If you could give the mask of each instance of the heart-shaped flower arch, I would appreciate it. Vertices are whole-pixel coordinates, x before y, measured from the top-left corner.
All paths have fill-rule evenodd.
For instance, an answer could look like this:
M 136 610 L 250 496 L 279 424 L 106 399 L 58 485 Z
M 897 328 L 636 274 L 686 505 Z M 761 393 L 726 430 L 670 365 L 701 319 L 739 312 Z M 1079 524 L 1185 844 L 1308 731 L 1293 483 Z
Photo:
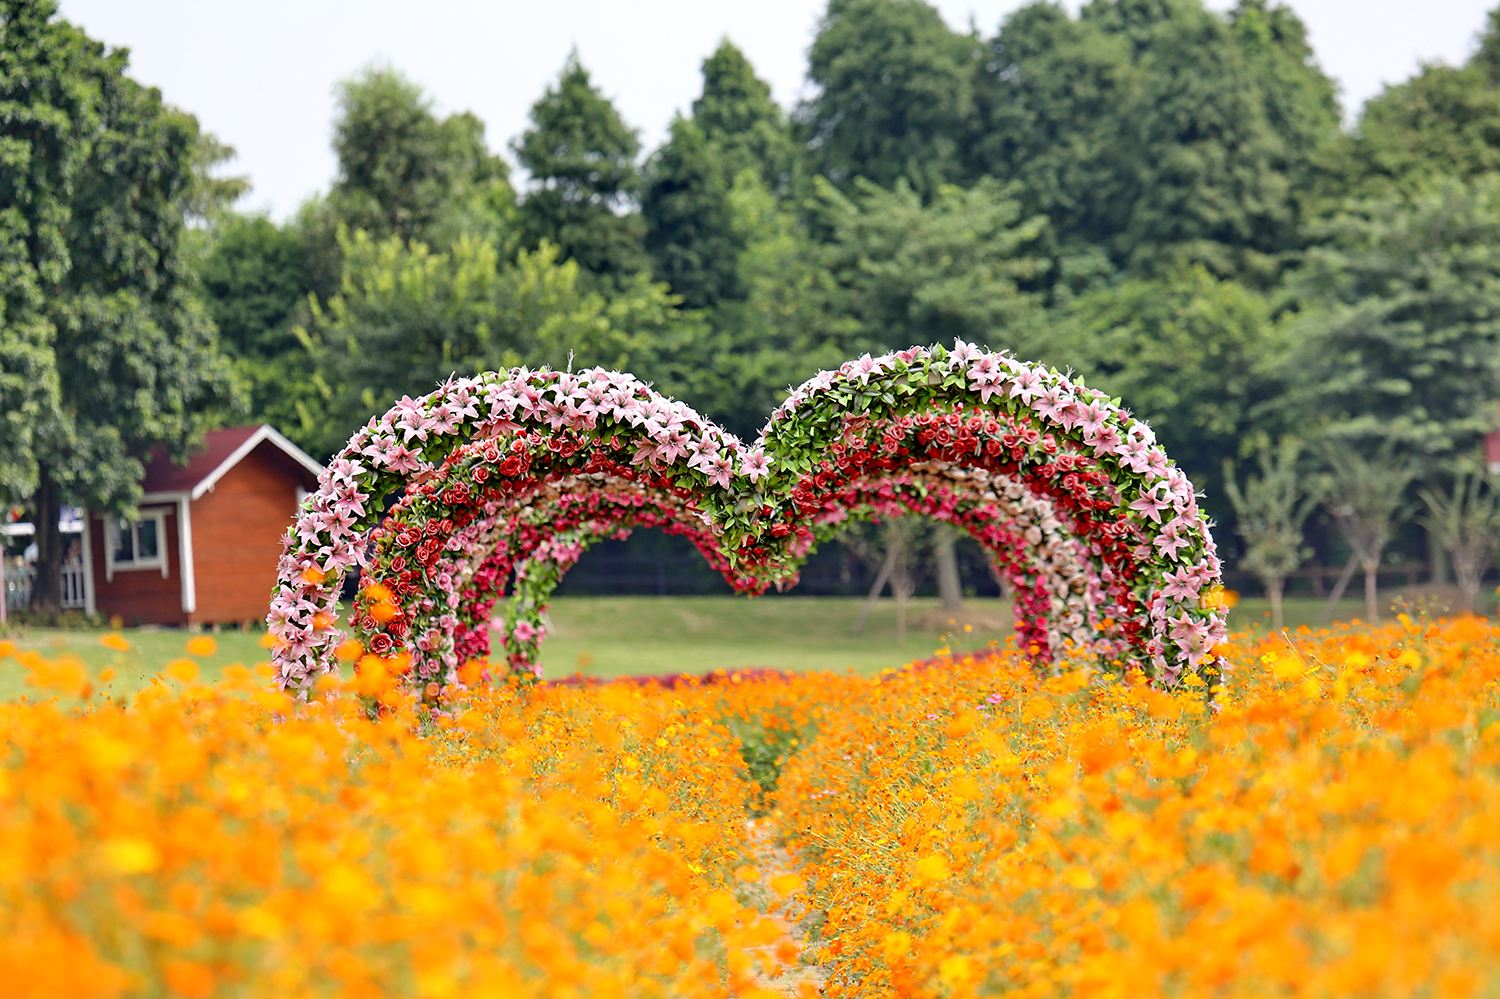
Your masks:
M 980 542 L 1018 594 L 1017 628 L 1024 648 L 1041 662 L 1071 649 L 1118 668 L 1139 667 L 1164 687 L 1215 665 L 1214 648 L 1224 637 L 1224 610 L 1209 596 L 1221 576 L 1213 540 L 1189 480 L 1160 450 L 1150 429 L 1101 393 L 1061 374 L 959 341 L 952 349 L 915 347 L 820 373 L 788 396 L 751 446 L 626 373 L 516 369 L 451 380 L 421 399 L 407 398 L 357 432 L 324 474 L 286 538 L 268 621 L 279 682 L 300 691 L 336 666 L 337 596 L 344 573 L 359 565 L 369 583 L 352 616 L 356 635 L 376 654 L 408 651 L 416 683 L 453 684 L 460 661 L 487 655 L 491 609 L 508 592 L 503 637 L 510 666 L 533 673 L 546 603 L 562 576 L 591 543 L 647 526 L 687 536 L 738 591 L 752 594 L 790 584 L 809 552 L 852 519 L 910 511 L 956 524 Z

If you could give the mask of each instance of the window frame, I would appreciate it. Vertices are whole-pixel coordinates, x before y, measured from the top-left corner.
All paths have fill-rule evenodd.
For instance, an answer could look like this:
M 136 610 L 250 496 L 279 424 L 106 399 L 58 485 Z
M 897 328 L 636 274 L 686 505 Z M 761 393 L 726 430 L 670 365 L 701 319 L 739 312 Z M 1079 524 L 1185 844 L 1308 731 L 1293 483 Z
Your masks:
M 111 581 L 115 572 L 158 570 L 164 579 L 168 574 L 167 546 L 168 542 L 165 528 L 166 510 L 162 509 L 140 510 L 136 520 L 101 515 L 105 530 L 106 579 Z M 147 521 L 154 522 L 157 541 L 156 555 L 148 559 L 140 559 L 140 526 Z M 125 529 L 131 530 L 133 558 L 128 561 L 118 561 L 115 557 L 119 532 Z

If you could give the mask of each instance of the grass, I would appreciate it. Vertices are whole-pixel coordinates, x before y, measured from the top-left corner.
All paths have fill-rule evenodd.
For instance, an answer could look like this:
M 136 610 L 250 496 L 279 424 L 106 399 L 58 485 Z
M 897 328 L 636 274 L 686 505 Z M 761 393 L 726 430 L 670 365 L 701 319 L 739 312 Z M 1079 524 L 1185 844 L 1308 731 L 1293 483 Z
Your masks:
M 914 599 L 909 610 L 907 640 L 897 642 L 895 606 L 889 599 L 878 603 L 862 633 L 853 633 L 863 605 L 863 599 L 774 595 L 753 599 L 726 597 L 560 597 L 551 609 L 551 636 L 542 646 L 543 667 L 548 676 L 610 676 L 756 667 L 869 673 L 929 656 L 942 647 L 973 648 L 1004 639 L 1010 631 L 1010 605 L 994 600 L 971 599 L 957 622 L 942 611 L 936 599 Z M 144 685 L 170 661 L 183 656 L 186 634 L 176 629 L 133 629 L 124 633 L 131 650 L 119 653 L 101 644 L 102 630 L 29 628 L 11 635 L 18 646 L 51 655 L 76 654 L 95 675 L 112 666 L 116 674 L 108 689 L 126 694 Z M 255 664 L 266 659 L 259 631 L 215 632 L 216 654 L 198 660 L 205 680 L 216 678 L 227 664 Z M 1295 599 L 1286 602 L 1288 627 L 1326 623 L 1322 600 Z M 1269 615 L 1265 600 L 1245 599 L 1231 615 L 1232 628 L 1264 627 Z M 16 699 L 27 692 L 21 667 L 13 661 L 0 662 L 0 700 Z M 1358 616 L 1360 604 L 1346 600 L 1335 608 L 1334 620 Z

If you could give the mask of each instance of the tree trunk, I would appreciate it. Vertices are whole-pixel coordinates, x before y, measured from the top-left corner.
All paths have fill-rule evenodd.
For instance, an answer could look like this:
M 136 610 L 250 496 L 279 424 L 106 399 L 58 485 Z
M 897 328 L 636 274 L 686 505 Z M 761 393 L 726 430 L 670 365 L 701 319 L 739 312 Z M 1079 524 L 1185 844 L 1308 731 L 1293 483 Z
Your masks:
M 896 605 L 896 639 L 898 646 L 904 648 L 907 640 L 908 626 L 908 611 L 909 601 L 915 589 L 915 585 L 907 555 L 903 545 L 903 555 L 897 560 L 892 576 L 891 587 Z
M 909 529 L 909 523 L 895 526 L 891 533 L 892 548 L 895 553 L 890 580 L 891 589 L 896 603 L 896 639 L 899 647 L 904 647 L 907 639 L 908 603 L 915 589 Z
M 1378 562 L 1366 562 L 1364 566 L 1364 588 L 1367 620 L 1371 623 L 1378 623 L 1380 619 L 1378 596 L 1378 585 L 1377 581 L 1378 569 Z
M 1465 582 L 1460 584 L 1461 601 L 1463 610 L 1469 613 L 1480 613 L 1479 604 L 1480 586 Z
M 1340 573 L 1335 585 L 1329 594 L 1324 609 L 1323 617 L 1325 622 L 1329 619 L 1336 604 L 1342 599 L 1355 570 L 1358 557 L 1351 555 Z
M 938 588 L 944 612 L 954 616 L 963 612 L 962 589 L 957 558 L 955 530 L 947 525 L 939 525 L 933 540 L 933 552 Z
M 55 616 L 61 612 L 61 570 L 63 553 L 59 523 L 61 515 L 61 493 L 47 466 L 41 466 L 37 491 L 33 498 L 35 529 L 34 539 L 38 548 L 38 556 L 34 568 L 29 605 L 32 612 L 45 616 Z
M 898 553 L 897 545 L 889 545 L 875 580 L 869 591 L 864 605 L 852 631 L 854 635 L 861 635 L 867 625 L 870 615 L 889 579 Z
M 1449 583 L 1451 578 L 1451 563 L 1446 549 L 1430 526 L 1426 531 L 1426 542 L 1429 553 L 1430 571 L 1430 582 L 1435 585 L 1441 585 Z
M 1284 579 L 1277 579 L 1266 582 L 1266 588 L 1271 608 L 1273 630 L 1279 631 L 1284 628 L 1283 592 L 1285 584 Z

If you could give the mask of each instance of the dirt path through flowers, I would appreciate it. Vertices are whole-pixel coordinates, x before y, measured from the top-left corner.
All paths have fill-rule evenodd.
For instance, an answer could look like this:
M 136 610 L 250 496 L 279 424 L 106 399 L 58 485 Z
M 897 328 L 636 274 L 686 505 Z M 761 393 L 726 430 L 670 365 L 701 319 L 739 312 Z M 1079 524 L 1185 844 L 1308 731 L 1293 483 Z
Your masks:
M 762 983 L 765 988 L 783 995 L 809 999 L 821 994 L 827 971 L 818 962 L 818 945 L 809 941 L 814 913 L 809 909 L 803 887 L 788 893 L 784 889 L 791 879 L 800 879 L 799 865 L 778 840 L 778 830 L 773 818 L 763 817 L 747 821 L 746 827 L 748 860 L 760 874 L 758 886 L 764 911 L 779 918 L 786 924 L 787 930 L 783 938 L 765 947 L 782 969 L 781 974 Z

